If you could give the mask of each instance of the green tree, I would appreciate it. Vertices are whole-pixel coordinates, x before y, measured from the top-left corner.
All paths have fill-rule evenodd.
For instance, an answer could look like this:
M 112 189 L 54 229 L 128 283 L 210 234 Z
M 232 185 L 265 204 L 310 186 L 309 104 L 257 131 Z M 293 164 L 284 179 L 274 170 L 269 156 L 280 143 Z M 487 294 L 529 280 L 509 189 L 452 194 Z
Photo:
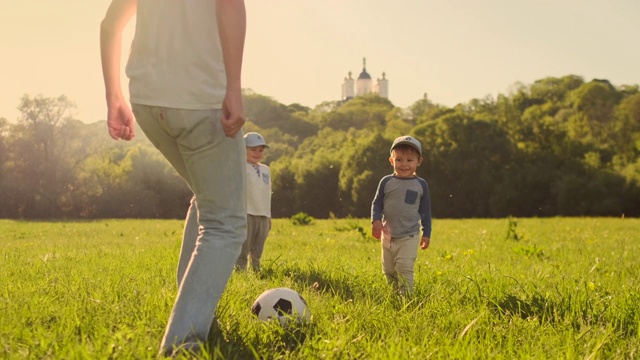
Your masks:
M 522 128 L 522 111 L 515 105 L 513 100 L 508 96 L 500 94 L 497 97 L 493 105 L 491 113 L 486 113 L 481 117 L 490 122 L 494 122 L 499 127 L 506 132 L 511 142 L 516 143 L 521 140 L 520 131 Z
M 418 170 L 418 174 L 429 181 L 435 217 L 450 217 L 494 216 L 490 205 L 492 197 L 496 191 L 502 191 L 495 185 L 503 177 L 505 165 L 511 162 L 513 148 L 505 132 L 492 123 L 484 121 L 478 121 L 465 114 L 457 113 L 443 116 L 438 121 L 421 125 L 412 132 L 423 144 L 424 164 Z
M 82 174 L 84 190 L 77 198 L 83 201 L 83 217 L 114 218 L 183 218 L 192 194 L 184 182 L 157 150 L 153 149 L 146 143 L 113 148 L 104 153 L 94 155 L 87 161 Z
M 553 153 L 515 151 L 511 162 L 503 164 L 503 171 L 500 176 L 496 177 L 495 191 L 492 195 L 489 202 L 492 216 L 518 216 L 522 217 L 537 216 L 552 216 L 556 214 L 556 197 L 554 184 L 561 173 L 561 162 Z
M 123 161 L 124 166 L 130 170 L 124 191 L 128 196 L 123 197 L 129 201 L 121 207 L 127 209 L 127 217 L 140 218 L 183 218 L 189 205 L 189 201 L 193 194 L 184 181 L 157 150 L 141 146 L 136 146 L 129 149 Z
M 34 96 L 24 95 L 21 99 L 19 106 L 20 116 L 16 125 L 12 126 L 10 138 L 8 142 L 7 179 L 16 195 L 8 200 L 13 202 L 10 206 L 17 208 L 17 216 L 27 218 L 43 218 L 64 216 L 68 212 L 70 195 L 76 185 L 74 178 L 77 169 L 85 155 L 86 149 L 76 146 L 78 139 L 77 132 L 78 122 L 72 118 L 76 106 L 65 95 L 54 98 L 47 98 L 41 95 Z
M 8 151 L 7 140 L 6 140 L 9 134 L 9 122 L 4 118 L 0 118 L 0 197 L 5 202 L 5 206 L 0 207 L 0 218 L 10 217 L 11 211 L 6 205 L 13 202 L 11 193 L 6 175 L 8 170 L 7 165 L 7 161 L 9 157 Z
M 546 102 L 561 105 L 564 103 L 569 93 L 583 85 L 584 81 L 582 77 L 575 75 L 569 75 L 559 78 L 553 77 L 549 77 L 535 81 L 530 87 L 530 93 L 533 98 L 544 100 Z
M 358 129 L 362 129 L 366 128 L 371 129 L 381 130 L 385 127 L 387 114 L 394 109 L 393 105 L 388 99 L 380 97 L 376 94 L 369 94 L 362 96 L 358 96 L 350 100 L 345 102 L 339 107 L 327 112 L 321 113 L 318 120 L 321 127 L 328 127 L 337 130 L 346 131 L 351 128 Z
M 243 99 L 246 116 L 255 124 L 263 129 L 277 128 L 283 132 L 304 138 L 312 135 L 317 132 L 317 125 L 307 120 L 309 109 L 298 104 L 294 104 L 286 106 L 269 97 L 258 94 L 245 92 Z
M 624 163 L 631 163 L 640 156 L 640 92 L 626 97 L 616 107 L 614 111 L 615 122 L 611 134 L 616 154 L 620 157 L 624 159 Z
M 521 148 L 528 151 L 561 152 L 558 148 L 562 146 L 566 136 L 565 128 L 564 124 L 558 123 L 555 118 L 556 110 L 554 105 L 550 103 L 532 106 L 526 109 L 522 116 L 519 139 L 518 143 Z
M 294 213 L 303 212 L 315 218 L 328 218 L 330 214 L 340 213 L 341 209 L 338 187 L 338 178 L 340 170 L 340 165 L 339 158 L 334 157 L 327 153 L 321 152 L 310 158 L 294 160 L 293 167 L 296 171 L 296 199 L 297 211 Z
M 305 139 L 292 157 L 282 157 L 272 163 L 273 187 L 273 199 L 278 213 L 295 214 L 299 212 L 304 212 L 316 218 L 326 218 L 331 213 L 338 214 L 341 210 L 338 188 L 338 178 L 342 157 L 348 137 L 346 133 L 327 128 L 321 130 L 316 136 Z M 294 194 L 294 201 L 288 201 L 290 193 Z M 290 181 L 292 173 L 294 181 Z
M 344 210 L 343 216 L 349 215 L 355 217 L 369 217 L 373 198 L 379 182 L 382 177 L 393 172 L 393 169 L 389 162 L 389 150 L 393 140 L 385 138 L 379 133 L 375 133 L 369 136 L 363 136 L 354 140 L 343 158 L 341 171 L 339 175 L 340 192 Z
M 272 214 L 274 218 L 290 217 L 298 212 L 297 184 L 294 171 L 291 167 L 291 162 L 277 161 L 270 165 L 272 177 L 272 202 L 271 206 Z
M 626 199 L 629 193 L 624 177 L 609 171 L 600 169 L 596 166 L 584 166 L 572 171 L 563 171 L 556 181 L 554 188 L 557 198 L 557 215 L 564 216 L 596 216 L 621 215 L 625 213 Z
M 588 122 L 591 138 L 600 146 L 606 146 L 613 145 L 613 139 L 612 135 L 613 129 L 612 125 L 614 117 L 613 116 L 614 109 L 622 97 L 613 86 L 607 81 L 599 80 L 594 80 L 580 86 L 571 93 L 571 98 L 573 107 L 576 111 L 585 115 Z

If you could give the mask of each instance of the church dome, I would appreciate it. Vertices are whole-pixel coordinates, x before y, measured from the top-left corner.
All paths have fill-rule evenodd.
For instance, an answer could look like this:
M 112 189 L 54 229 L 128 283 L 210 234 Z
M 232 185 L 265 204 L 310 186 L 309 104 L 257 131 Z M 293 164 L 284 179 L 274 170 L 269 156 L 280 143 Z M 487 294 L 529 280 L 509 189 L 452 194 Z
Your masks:
M 358 80 L 369 80 L 373 79 L 371 77 L 366 70 L 366 58 L 363 58 L 363 69 L 358 78 Z
M 366 69 L 363 69 L 363 70 L 360 74 L 358 78 L 358 80 L 365 79 L 371 80 L 371 76 L 366 72 Z

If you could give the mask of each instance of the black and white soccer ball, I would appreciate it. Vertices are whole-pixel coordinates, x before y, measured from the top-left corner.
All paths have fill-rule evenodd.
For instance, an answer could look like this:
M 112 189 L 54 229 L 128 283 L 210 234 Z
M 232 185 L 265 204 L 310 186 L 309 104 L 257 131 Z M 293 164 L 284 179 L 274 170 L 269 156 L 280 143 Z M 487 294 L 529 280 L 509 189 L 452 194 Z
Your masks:
M 297 292 L 291 289 L 282 287 L 283 288 L 275 288 L 267 290 L 257 297 L 252 306 L 251 311 L 259 320 L 266 321 L 278 319 L 281 325 L 286 325 L 292 320 L 298 323 L 304 322 L 310 320 L 310 313 L 306 302 L 302 296 Z

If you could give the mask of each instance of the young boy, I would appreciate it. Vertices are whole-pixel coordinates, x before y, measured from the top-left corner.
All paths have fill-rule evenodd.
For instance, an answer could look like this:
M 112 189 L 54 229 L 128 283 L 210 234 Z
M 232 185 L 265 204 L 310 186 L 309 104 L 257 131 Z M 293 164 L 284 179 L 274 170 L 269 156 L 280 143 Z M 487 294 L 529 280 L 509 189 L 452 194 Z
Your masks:
M 253 132 L 249 132 L 244 136 L 247 153 L 246 175 L 247 193 L 247 237 L 243 244 L 241 252 L 235 266 L 236 270 L 246 270 L 249 256 L 252 268 L 256 272 L 260 270 L 260 261 L 263 251 L 265 242 L 271 228 L 271 184 L 270 169 L 267 165 L 260 163 L 264 156 L 264 151 L 269 148 L 264 139 L 259 133 Z
M 414 264 L 417 257 L 417 251 L 418 243 L 422 250 L 427 249 L 430 243 L 431 229 L 431 215 L 429 191 L 427 182 L 415 174 L 417 168 L 423 161 L 421 145 L 418 140 L 410 136 L 402 136 L 395 139 L 391 147 L 389 160 L 395 173 L 382 177 L 372 204 L 371 216 L 372 224 L 372 233 L 374 237 L 381 240 L 382 248 L 382 268 L 387 280 L 400 295 L 408 295 L 412 294 L 414 283 Z M 422 230 L 422 236 L 420 240 L 420 230 Z

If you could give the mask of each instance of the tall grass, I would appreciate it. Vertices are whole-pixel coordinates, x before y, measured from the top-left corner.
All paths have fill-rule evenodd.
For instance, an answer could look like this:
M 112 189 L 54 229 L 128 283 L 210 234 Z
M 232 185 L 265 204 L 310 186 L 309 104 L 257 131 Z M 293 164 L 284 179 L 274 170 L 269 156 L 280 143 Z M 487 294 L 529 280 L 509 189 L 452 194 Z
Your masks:
M 295 226 L 287 219 L 276 219 L 265 249 L 262 272 L 234 273 L 218 308 L 218 325 L 211 334 L 209 352 L 202 358 L 219 359 L 476 359 L 489 358 L 566 359 L 637 358 L 640 350 L 640 284 L 640 219 L 603 218 L 551 218 L 547 219 L 507 219 L 435 220 L 431 248 L 420 252 L 416 265 L 416 288 L 412 298 L 398 298 L 386 284 L 381 271 L 379 244 L 369 235 L 370 225 L 366 219 L 316 220 L 309 225 Z M 182 221 L 152 220 L 109 220 L 90 222 L 21 222 L 0 220 L 0 359 L 154 359 L 176 292 L 175 273 L 182 229 Z M 249 311 L 254 299 L 266 289 L 285 286 L 299 291 L 308 302 L 313 317 L 309 324 L 284 328 L 275 323 L 260 323 Z

